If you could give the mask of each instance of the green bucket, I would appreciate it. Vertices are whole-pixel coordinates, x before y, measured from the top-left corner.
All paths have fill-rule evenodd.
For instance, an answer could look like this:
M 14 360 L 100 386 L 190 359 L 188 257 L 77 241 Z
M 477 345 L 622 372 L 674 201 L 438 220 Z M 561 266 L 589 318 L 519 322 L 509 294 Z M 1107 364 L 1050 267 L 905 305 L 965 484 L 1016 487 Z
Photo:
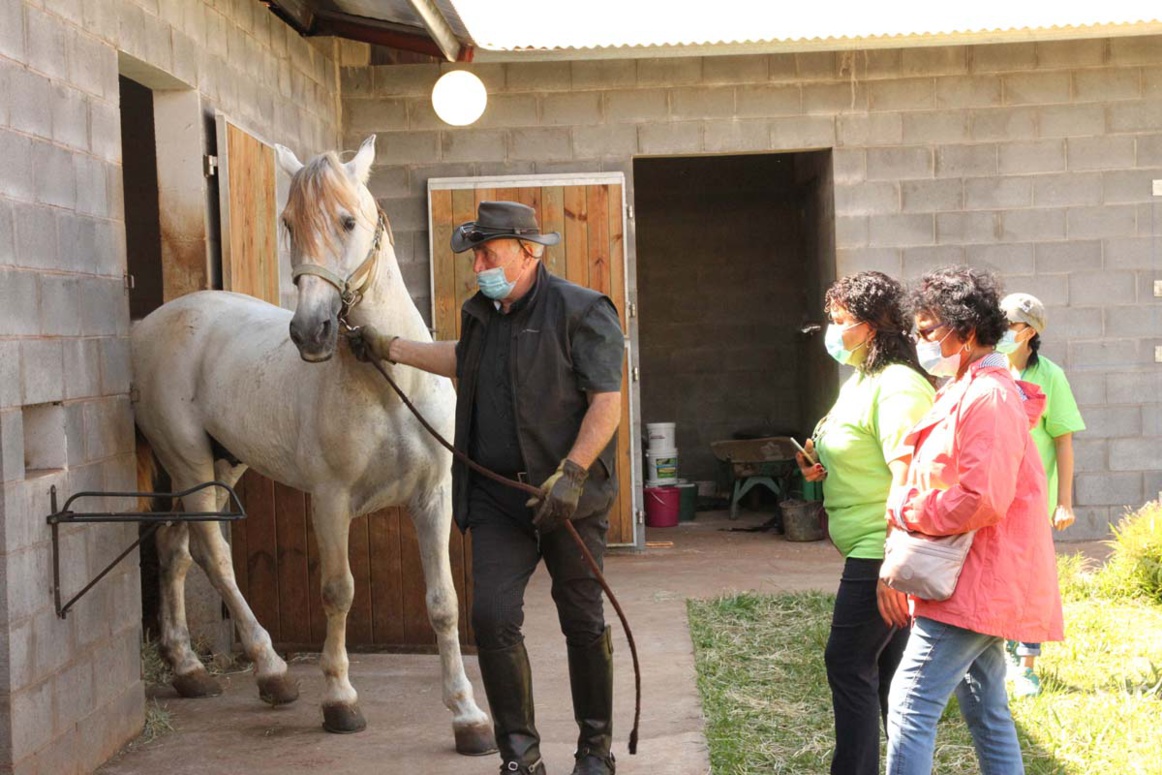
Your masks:
M 696 515 L 696 509 L 698 496 L 696 483 L 679 480 L 678 485 L 680 492 L 679 515 L 679 521 L 690 521 L 695 519 Z

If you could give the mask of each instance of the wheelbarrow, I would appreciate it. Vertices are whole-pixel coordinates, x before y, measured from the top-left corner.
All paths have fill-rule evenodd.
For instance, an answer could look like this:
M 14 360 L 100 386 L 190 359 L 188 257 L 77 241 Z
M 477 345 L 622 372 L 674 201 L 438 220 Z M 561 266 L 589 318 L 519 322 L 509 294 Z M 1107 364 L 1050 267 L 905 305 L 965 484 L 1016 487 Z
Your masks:
M 765 487 L 775 494 L 776 499 L 789 497 L 787 478 L 792 469 L 790 465 L 795 459 L 796 448 L 789 437 L 775 436 L 753 439 L 716 441 L 711 443 L 712 451 L 716 458 L 730 466 L 733 485 L 730 506 L 730 519 L 737 519 L 739 503 L 744 496 L 756 486 Z

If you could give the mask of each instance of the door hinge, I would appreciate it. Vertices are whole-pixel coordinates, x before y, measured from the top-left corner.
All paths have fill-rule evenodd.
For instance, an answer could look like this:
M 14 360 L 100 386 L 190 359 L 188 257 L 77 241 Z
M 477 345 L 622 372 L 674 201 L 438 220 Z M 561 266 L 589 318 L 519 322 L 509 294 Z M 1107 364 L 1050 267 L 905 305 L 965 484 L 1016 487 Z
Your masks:
M 218 157 L 215 155 L 207 154 L 203 156 L 203 168 L 204 176 L 207 178 L 215 177 L 217 173 L 218 163 Z
M 635 513 L 636 513 L 637 524 L 644 524 L 644 511 L 639 508 Z
M 629 220 L 634 220 L 635 214 L 634 208 L 632 204 L 626 204 L 626 215 Z
M 630 301 L 627 306 L 627 311 L 628 317 L 633 318 L 637 318 L 637 306 L 636 302 Z
M 126 272 L 123 276 L 124 290 L 131 291 L 135 289 L 135 279 L 134 275 Z
M 640 381 L 640 367 L 633 367 L 632 372 L 632 381 L 636 382 Z

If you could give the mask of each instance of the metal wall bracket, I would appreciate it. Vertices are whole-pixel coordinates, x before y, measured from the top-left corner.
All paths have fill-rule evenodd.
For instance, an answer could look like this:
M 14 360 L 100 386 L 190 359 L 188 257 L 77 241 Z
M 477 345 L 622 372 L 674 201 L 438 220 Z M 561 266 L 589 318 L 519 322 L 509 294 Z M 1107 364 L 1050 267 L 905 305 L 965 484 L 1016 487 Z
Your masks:
M 172 525 L 179 522 L 234 521 L 246 518 L 244 509 L 234 489 L 223 482 L 213 481 L 200 484 L 178 493 L 132 492 L 105 492 L 93 491 L 76 493 L 67 499 L 62 508 L 58 510 L 56 485 L 50 488 L 50 505 L 53 513 L 46 518 L 52 532 L 53 574 L 53 590 L 57 616 L 64 619 L 72 606 L 159 527 Z M 149 525 L 148 529 L 72 598 L 62 605 L 61 598 L 59 529 L 62 524 L 135 522 Z M 228 496 L 229 510 L 220 512 L 195 512 L 173 511 L 143 513 L 139 512 L 93 512 L 75 513 L 69 509 L 80 498 L 153 498 L 180 499 L 211 486 L 224 489 Z

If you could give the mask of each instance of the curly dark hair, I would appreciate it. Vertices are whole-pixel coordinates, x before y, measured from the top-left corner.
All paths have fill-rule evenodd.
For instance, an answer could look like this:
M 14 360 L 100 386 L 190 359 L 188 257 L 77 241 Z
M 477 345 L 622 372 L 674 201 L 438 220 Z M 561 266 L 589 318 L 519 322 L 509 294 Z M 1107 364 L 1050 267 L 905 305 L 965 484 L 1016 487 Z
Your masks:
M 903 305 L 904 289 L 898 281 L 878 271 L 866 271 L 843 277 L 833 283 L 826 292 L 824 310 L 829 314 L 838 307 L 847 311 L 859 322 L 868 324 L 875 334 L 868 345 L 867 357 L 856 367 L 866 374 L 876 374 L 891 363 L 908 365 L 931 382 L 932 378 L 919 365 L 913 342 L 907 332 L 912 328 Z
M 1003 293 L 1001 284 L 994 274 L 964 266 L 951 266 L 938 269 L 923 276 L 914 284 L 908 295 L 908 305 L 912 314 L 925 313 L 947 325 L 963 340 L 975 332 L 977 341 L 984 346 L 995 346 L 1008 328 L 1008 320 L 999 303 Z

